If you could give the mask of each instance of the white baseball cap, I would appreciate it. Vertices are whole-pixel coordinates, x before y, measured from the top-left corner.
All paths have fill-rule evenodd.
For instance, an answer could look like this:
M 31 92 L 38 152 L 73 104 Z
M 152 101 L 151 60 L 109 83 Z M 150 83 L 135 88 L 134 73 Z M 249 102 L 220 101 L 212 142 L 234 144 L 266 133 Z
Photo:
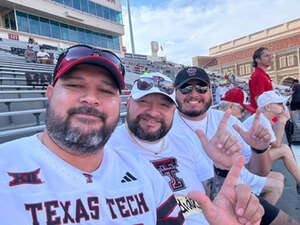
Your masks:
M 276 91 L 272 90 L 273 91 L 267 91 L 262 94 L 258 97 L 257 102 L 258 108 L 261 108 L 269 104 L 274 103 L 284 103 L 288 100 L 290 96 L 287 97 L 280 95 L 280 93 Z
M 149 94 L 156 93 L 162 94 L 170 98 L 176 105 L 175 94 L 175 90 L 173 82 L 170 78 L 158 72 L 150 72 L 152 73 L 145 74 L 140 76 L 134 83 L 133 87 L 131 91 L 131 97 L 135 100 L 140 99 L 140 98 Z M 153 81 L 152 85 L 147 85 Z

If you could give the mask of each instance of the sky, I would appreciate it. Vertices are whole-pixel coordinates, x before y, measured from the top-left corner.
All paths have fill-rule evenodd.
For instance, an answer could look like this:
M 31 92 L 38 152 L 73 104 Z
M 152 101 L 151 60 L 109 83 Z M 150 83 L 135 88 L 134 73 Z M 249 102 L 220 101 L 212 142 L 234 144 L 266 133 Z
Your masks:
M 169 61 L 188 65 L 192 65 L 192 57 L 197 56 L 209 56 L 209 48 L 252 33 L 293 20 L 300 18 L 300 0 L 130 0 L 131 16 L 132 20 L 135 49 L 136 54 L 142 54 L 151 55 L 151 41 L 158 41 L 163 50 L 158 52 L 159 56 L 166 56 Z M 122 0 L 123 23 L 125 27 L 125 33 L 123 37 L 123 44 L 127 47 L 127 52 L 132 53 L 131 48 L 127 7 L 126 0 Z

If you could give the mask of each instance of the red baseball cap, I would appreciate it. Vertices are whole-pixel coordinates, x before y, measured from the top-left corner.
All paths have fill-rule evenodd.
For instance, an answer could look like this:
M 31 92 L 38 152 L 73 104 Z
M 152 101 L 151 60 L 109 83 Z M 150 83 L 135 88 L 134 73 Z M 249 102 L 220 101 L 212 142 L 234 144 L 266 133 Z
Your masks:
M 112 53 L 109 52 L 111 57 L 107 57 L 98 55 L 78 56 L 78 58 L 72 58 L 68 60 L 65 53 L 61 54 L 58 60 L 58 62 L 54 70 L 53 77 L 53 83 L 51 84 L 55 85 L 56 81 L 63 75 L 72 68 L 77 65 L 82 64 L 92 64 L 101 67 L 105 68 L 106 70 L 110 72 L 117 85 L 120 90 L 124 89 L 125 85 L 124 78 L 123 74 L 125 74 L 125 71 L 120 59 Z M 77 46 L 73 46 L 70 48 L 80 47 L 89 48 L 91 47 L 87 46 L 78 45 Z M 114 57 L 117 62 L 112 61 Z M 119 68 L 118 68 L 116 64 L 118 64 Z
M 256 110 L 251 105 L 247 104 L 246 99 L 246 94 L 239 88 L 234 88 L 229 90 L 225 93 L 225 94 L 221 99 L 222 101 L 226 101 L 240 104 L 241 105 L 247 110 L 252 113 L 255 113 Z

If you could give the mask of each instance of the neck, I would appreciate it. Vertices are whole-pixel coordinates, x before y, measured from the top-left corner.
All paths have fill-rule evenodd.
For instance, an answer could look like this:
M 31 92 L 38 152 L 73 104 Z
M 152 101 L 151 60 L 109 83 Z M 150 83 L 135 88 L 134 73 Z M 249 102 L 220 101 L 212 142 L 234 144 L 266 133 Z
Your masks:
M 204 119 L 205 119 L 205 118 L 207 114 L 207 112 L 206 112 L 200 116 L 196 117 L 191 117 L 186 115 L 179 111 L 178 111 L 180 115 L 181 116 L 186 119 L 188 120 L 195 121 L 200 121 Z
M 39 140 L 51 151 L 59 157 L 71 165 L 83 171 L 88 172 L 92 172 L 96 170 L 100 165 L 102 161 L 104 152 L 103 153 L 103 148 L 98 150 L 95 154 L 89 155 L 78 155 L 72 154 L 65 150 L 55 142 L 53 140 L 50 136 L 47 130 L 46 129 L 43 133 L 38 136 Z
M 256 66 L 264 70 L 265 71 L 266 71 L 268 67 L 269 66 L 261 65 Z

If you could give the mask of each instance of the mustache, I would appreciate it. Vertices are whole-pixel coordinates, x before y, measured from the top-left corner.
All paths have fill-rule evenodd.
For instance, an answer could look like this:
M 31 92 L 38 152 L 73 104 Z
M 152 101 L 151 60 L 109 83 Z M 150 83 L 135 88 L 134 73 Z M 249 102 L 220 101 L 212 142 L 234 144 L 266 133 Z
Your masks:
M 99 118 L 103 120 L 104 121 L 106 121 L 107 117 L 107 115 L 101 112 L 94 108 L 85 106 L 83 106 L 76 108 L 72 108 L 68 111 L 68 115 L 71 116 L 77 114 L 82 114 L 91 115 Z
M 149 119 L 154 120 L 154 121 L 162 123 L 163 121 L 163 119 L 160 119 L 152 116 L 148 114 L 141 114 L 137 117 L 137 121 L 140 121 L 142 119 L 147 119 L 145 120 Z
M 204 103 L 204 99 L 200 98 L 202 99 L 191 97 L 189 98 L 187 98 L 184 100 L 185 102 L 190 101 L 198 101 L 202 103 Z

